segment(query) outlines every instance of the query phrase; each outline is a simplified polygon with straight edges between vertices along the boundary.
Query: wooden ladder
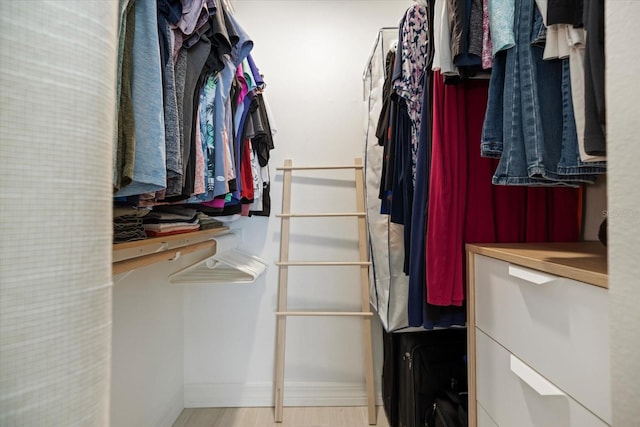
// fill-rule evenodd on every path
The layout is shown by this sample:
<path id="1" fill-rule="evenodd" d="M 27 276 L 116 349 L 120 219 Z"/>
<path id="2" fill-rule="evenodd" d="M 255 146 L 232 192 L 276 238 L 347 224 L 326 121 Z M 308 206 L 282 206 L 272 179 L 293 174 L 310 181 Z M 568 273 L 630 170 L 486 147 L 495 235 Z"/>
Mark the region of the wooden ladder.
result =
<path id="1" fill-rule="evenodd" d="M 368 251 L 363 164 L 362 159 L 356 158 L 353 165 L 333 166 L 293 166 L 290 159 L 285 160 L 284 167 L 276 169 L 283 171 L 283 185 L 282 214 L 276 216 L 281 218 L 280 254 L 279 265 L 278 305 L 276 314 L 277 320 L 275 381 L 274 390 L 275 400 L 275 422 L 282 422 L 283 414 L 286 320 L 288 316 L 355 316 L 362 317 L 365 374 L 369 425 L 377 424 L 374 391 L 374 383 L 371 323 L 372 314 L 369 307 L 369 260 Z M 332 311 L 287 311 L 287 302 L 288 269 L 292 266 L 358 266 L 360 270 L 361 304 L 361 311 L 356 312 Z M 297 218 L 343 217 L 356 217 L 358 225 L 359 261 L 289 261 L 289 250 L 290 218 Z M 356 200 L 356 212 L 330 213 L 291 213 L 291 190 L 292 170 L 339 170 L 352 168 L 355 172 Z"/>

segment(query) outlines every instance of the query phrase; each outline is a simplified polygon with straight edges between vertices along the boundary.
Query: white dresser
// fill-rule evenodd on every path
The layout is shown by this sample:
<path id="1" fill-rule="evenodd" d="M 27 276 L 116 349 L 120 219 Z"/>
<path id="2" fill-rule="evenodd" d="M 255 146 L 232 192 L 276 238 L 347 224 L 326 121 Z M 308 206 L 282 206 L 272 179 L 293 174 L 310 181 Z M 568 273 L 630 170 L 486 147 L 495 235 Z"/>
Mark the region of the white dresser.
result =
<path id="1" fill-rule="evenodd" d="M 527 427 L 605 427 L 612 423 L 609 353 L 609 333 L 606 249 L 598 242 L 573 243 L 467 245 L 468 258 L 469 412 L 470 426 Z"/>

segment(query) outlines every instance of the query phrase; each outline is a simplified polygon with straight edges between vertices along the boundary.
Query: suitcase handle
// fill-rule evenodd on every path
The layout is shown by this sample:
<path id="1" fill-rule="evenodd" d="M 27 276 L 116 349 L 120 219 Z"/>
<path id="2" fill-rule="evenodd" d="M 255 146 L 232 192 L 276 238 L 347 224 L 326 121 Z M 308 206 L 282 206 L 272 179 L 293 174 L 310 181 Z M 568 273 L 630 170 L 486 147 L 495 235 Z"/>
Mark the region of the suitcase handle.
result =
<path id="1" fill-rule="evenodd" d="M 508 272 L 510 276 L 518 278 L 534 284 L 541 285 L 553 282 L 555 280 L 559 279 L 559 277 L 522 267 L 509 264 Z"/>
<path id="2" fill-rule="evenodd" d="M 536 392 L 542 396 L 565 396 L 565 393 L 563 392 L 554 385 L 516 357 L 514 355 L 510 355 L 510 367 L 511 371 Z"/>

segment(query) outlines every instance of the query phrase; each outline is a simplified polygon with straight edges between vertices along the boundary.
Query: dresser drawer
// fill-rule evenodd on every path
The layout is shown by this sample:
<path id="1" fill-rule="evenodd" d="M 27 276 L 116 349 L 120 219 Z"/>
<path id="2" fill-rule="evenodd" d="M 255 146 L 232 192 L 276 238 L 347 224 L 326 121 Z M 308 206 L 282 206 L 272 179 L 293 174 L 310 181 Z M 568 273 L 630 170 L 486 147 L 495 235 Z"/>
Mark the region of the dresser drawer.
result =
<path id="1" fill-rule="evenodd" d="M 476 326 L 520 359 L 557 385 L 561 389 L 605 421 L 611 425 L 608 314 L 607 290 L 602 288 L 532 270 L 480 255 L 475 255 L 475 296 Z M 478 369 L 478 379 L 482 372 Z"/>
<path id="2" fill-rule="evenodd" d="M 476 362 L 477 382 L 478 426 L 521 427 L 535 426 L 554 427 L 607 427 L 604 422 L 531 368 L 481 331 L 476 329 Z"/>

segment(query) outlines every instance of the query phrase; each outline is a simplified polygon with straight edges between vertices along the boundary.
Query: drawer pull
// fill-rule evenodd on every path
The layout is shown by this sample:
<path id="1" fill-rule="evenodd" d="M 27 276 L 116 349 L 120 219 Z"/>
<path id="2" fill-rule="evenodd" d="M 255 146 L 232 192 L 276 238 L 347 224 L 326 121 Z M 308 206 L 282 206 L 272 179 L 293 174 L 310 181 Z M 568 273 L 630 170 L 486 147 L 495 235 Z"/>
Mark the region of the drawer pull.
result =
<path id="1" fill-rule="evenodd" d="M 558 279 L 558 277 L 537 271 L 522 267 L 513 265 L 509 265 L 508 271 L 510 276 L 518 278 L 538 285 L 546 284 Z"/>
<path id="2" fill-rule="evenodd" d="M 564 396 L 564 393 L 550 382 L 524 363 L 514 356 L 510 354 L 510 368 L 512 372 L 539 394 L 542 396 Z"/>

